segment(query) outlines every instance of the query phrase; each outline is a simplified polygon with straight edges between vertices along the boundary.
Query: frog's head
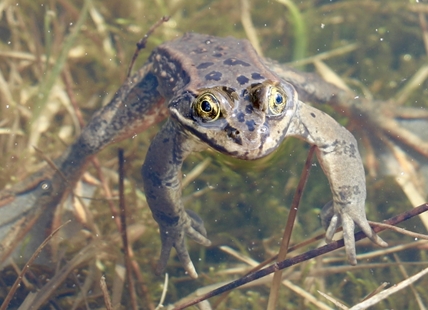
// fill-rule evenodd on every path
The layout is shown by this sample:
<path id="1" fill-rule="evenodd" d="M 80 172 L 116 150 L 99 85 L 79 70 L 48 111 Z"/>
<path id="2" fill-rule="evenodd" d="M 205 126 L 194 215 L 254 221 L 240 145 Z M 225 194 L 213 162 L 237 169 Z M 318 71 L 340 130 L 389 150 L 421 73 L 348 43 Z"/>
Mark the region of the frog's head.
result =
<path id="1" fill-rule="evenodd" d="M 298 97 L 295 89 L 291 84 L 284 82 L 274 82 L 267 80 L 262 83 L 253 84 L 239 93 L 234 89 L 226 87 L 216 87 L 200 89 L 194 92 L 188 90 L 171 100 L 169 106 L 172 117 L 178 121 L 189 134 L 196 137 L 218 151 L 241 159 L 254 159 L 262 157 L 273 151 L 283 140 L 297 106 Z"/>

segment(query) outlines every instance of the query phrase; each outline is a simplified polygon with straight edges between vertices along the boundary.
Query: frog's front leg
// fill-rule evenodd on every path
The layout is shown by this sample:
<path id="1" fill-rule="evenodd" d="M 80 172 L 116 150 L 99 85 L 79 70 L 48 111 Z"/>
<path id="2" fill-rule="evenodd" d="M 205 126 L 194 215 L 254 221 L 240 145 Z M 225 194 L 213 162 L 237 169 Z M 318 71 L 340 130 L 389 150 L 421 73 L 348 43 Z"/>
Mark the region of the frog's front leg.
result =
<path id="1" fill-rule="evenodd" d="M 208 246 L 212 243 L 206 238 L 206 231 L 202 221 L 194 212 L 185 210 L 181 199 L 182 192 L 181 183 L 181 170 L 182 164 L 187 155 L 194 151 L 200 151 L 206 148 L 197 141 L 187 136 L 180 127 L 174 120 L 168 120 L 167 122 L 151 143 L 144 163 L 142 167 L 142 173 L 146 198 L 154 218 L 159 225 L 162 244 L 160 259 L 156 270 L 158 274 L 165 269 L 172 247 L 175 248 L 178 256 L 185 269 L 192 278 L 197 278 L 197 274 L 194 267 L 185 244 L 185 234 L 203 246 Z"/>
<path id="2" fill-rule="evenodd" d="M 364 168 L 358 150 L 356 141 L 352 134 L 328 115 L 314 108 L 300 102 L 287 135 L 295 136 L 317 146 L 316 154 L 323 170 L 329 181 L 334 200 L 327 208 L 332 208 L 322 212 L 323 221 L 329 221 L 326 230 L 326 241 L 330 243 L 336 230 L 342 223 L 343 229 L 343 236 L 348 260 L 352 265 L 356 264 L 356 255 L 354 233 L 354 222 L 358 225 L 371 241 L 383 247 L 388 245 L 371 229 L 367 221 L 365 210 L 366 189 Z"/>

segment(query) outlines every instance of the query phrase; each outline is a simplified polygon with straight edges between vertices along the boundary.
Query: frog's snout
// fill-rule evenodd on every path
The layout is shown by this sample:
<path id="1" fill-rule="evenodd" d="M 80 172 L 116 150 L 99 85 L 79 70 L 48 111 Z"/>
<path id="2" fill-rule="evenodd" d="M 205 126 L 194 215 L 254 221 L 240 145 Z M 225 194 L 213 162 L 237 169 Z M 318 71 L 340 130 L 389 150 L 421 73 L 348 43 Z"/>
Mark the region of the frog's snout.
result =
<path id="1" fill-rule="evenodd" d="M 224 131 L 230 140 L 248 150 L 258 149 L 263 140 L 262 136 L 268 135 L 269 129 L 264 122 L 256 122 L 253 120 L 249 121 L 245 122 L 244 127 L 240 124 L 234 124 L 237 126 L 234 126 L 233 122 L 227 125 L 224 129 Z"/>
<path id="2" fill-rule="evenodd" d="M 242 140 L 241 135 L 239 129 L 233 127 L 229 125 L 227 125 L 224 130 L 229 138 L 237 144 L 242 145 Z"/>

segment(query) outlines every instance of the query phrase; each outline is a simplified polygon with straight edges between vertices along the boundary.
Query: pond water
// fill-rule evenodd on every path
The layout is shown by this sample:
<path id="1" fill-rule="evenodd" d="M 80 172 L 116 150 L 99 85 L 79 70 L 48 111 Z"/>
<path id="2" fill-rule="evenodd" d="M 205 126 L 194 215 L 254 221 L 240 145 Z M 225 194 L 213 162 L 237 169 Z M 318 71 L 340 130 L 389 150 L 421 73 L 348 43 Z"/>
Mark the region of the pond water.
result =
<path id="1" fill-rule="evenodd" d="M 428 89 L 426 60 L 428 51 L 427 4 L 395 0 L 335 1 L 238 1 L 138 0 L 110 1 L 39 0 L 0 3 L 0 135 L 1 161 L 0 188 L 10 189 L 0 193 L 3 218 L 0 222 L 2 265 L 0 280 L 0 304 L 4 301 L 17 277 L 17 268 L 22 268 L 46 236 L 65 221 L 70 220 L 31 264 L 26 280 L 14 294 L 8 309 L 16 309 L 26 301 L 44 309 L 91 309 L 106 307 L 99 282 L 103 274 L 113 303 L 127 309 L 137 304 L 139 309 L 154 309 L 160 300 L 164 284 L 164 274 L 158 276 L 153 273 L 161 247 L 158 226 L 152 217 L 145 198 L 140 171 L 150 144 L 164 121 L 161 116 L 140 132 L 135 130 L 119 143 L 112 143 L 93 157 L 89 147 L 69 150 L 93 115 L 112 100 L 124 81 L 136 44 L 160 17 L 169 14 L 170 20 L 156 28 L 139 54 L 133 72 L 142 66 L 156 46 L 189 32 L 225 37 L 249 38 L 260 54 L 285 66 L 280 68 L 320 73 L 323 78 L 297 73 L 306 86 L 315 88 L 314 96 L 301 94 L 302 101 L 329 114 L 354 134 L 365 166 L 367 190 L 366 208 L 368 220 L 381 221 L 426 202 L 428 187 Z M 212 245 L 207 248 L 187 239 L 187 246 L 199 276 L 195 281 L 186 275 L 173 250 L 166 269 L 169 279 L 164 305 L 174 304 L 201 288 L 234 280 L 248 272 L 252 265 L 274 256 L 278 251 L 290 207 L 310 145 L 295 138 L 287 138 L 270 156 L 254 161 L 242 161 L 210 150 L 190 155 L 184 163 L 182 170 L 186 185 L 183 191 L 184 206 L 198 213 L 204 221 Z M 366 240 L 357 243 L 358 266 L 348 265 L 343 248 L 285 270 L 287 282 L 280 290 L 277 309 L 314 309 L 335 307 L 317 292 L 323 292 L 351 307 L 384 283 L 395 284 L 425 268 L 427 243 L 389 230 L 381 235 L 392 250 L 388 252 Z M 320 210 L 332 197 L 329 184 L 318 162 L 314 159 L 309 179 L 301 201 L 291 239 L 292 245 L 321 234 Z M 119 225 L 117 148 L 125 151 L 125 193 L 129 244 L 132 249 L 134 294 L 125 280 L 125 264 Z M 266 309 L 272 280 L 266 276 L 263 281 L 232 291 L 215 309 Z M 418 297 L 422 303 L 428 304 L 425 288 L 427 277 L 378 303 L 374 309 L 412 309 L 417 307 L 416 298 L 401 298 L 404 292 Z M 399 225 L 421 234 L 427 233 L 427 217 L 413 219 Z M 296 251 L 301 253 L 321 245 L 320 240 Z M 240 259 L 223 250 L 222 245 L 239 252 Z M 332 97 L 326 80 L 330 81 L 339 95 Z M 39 168 L 46 172 L 29 179 Z M 213 307 L 219 299 L 215 297 L 208 301 Z"/>

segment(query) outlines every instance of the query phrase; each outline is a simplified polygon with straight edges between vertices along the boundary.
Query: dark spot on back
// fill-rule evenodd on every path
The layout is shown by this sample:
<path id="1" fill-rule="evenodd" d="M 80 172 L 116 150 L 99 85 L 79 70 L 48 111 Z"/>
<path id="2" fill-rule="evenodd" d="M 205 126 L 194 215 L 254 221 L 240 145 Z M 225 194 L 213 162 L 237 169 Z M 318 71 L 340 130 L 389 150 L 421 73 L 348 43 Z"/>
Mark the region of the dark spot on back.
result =
<path id="1" fill-rule="evenodd" d="M 258 73 L 252 73 L 251 77 L 253 77 L 251 78 L 257 80 L 261 79 L 264 79 L 264 77 Z"/>
<path id="2" fill-rule="evenodd" d="M 250 120 L 246 122 L 246 126 L 247 125 L 249 131 L 254 131 L 255 129 L 255 122 L 254 120 Z"/>
<path id="3" fill-rule="evenodd" d="M 237 115 L 237 120 L 242 123 L 243 122 L 245 121 L 245 114 L 243 112 L 239 112 Z"/>
<path id="4" fill-rule="evenodd" d="M 222 75 L 223 74 L 217 71 L 212 71 L 205 76 L 206 80 L 212 80 L 219 81 L 221 79 Z"/>
<path id="5" fill-rule="evenodd" d="M 209 67 L 213 65 L 213 62 L 206 62 L 202 63 L 197 66 L 197 69 L 204 69 Z"/>
<path id="6" fill-rule="evenodd" d="M 247 67 L 251 65 L 247 63 L 241 60 L 240 60 L 233 58 L 228 58 L 230 59 L 226 59 L 223 63 L 226 65 L 235 66 L 235 65 L 239 65 Z"/>
<path id="7" fill-rule="evenodd" d="M 316 118 L 316 115 L 314 113 L 310 113 L 313 118 Z"/>
<path id="8" fill-rule="evenodd" d="M 246 114 L 251 114 L 253 111 L 253 106 L 250 104 L 246 106 L 245 109 Z"/>
<path id="9" fill-rule="evenodd" d="M 217 53 L 213 53 L 212 56 L 214 57 L 221 58 L 224 54 L 220 52 L 215 52 Z"/>
<path id="10" fill-rule="evenodd" d="M 241 75 L 237 77 L 237 80 L 240 85 L 243 85 L 249 82 L 249 79 L 246 77 L 242 75 Z"/>

